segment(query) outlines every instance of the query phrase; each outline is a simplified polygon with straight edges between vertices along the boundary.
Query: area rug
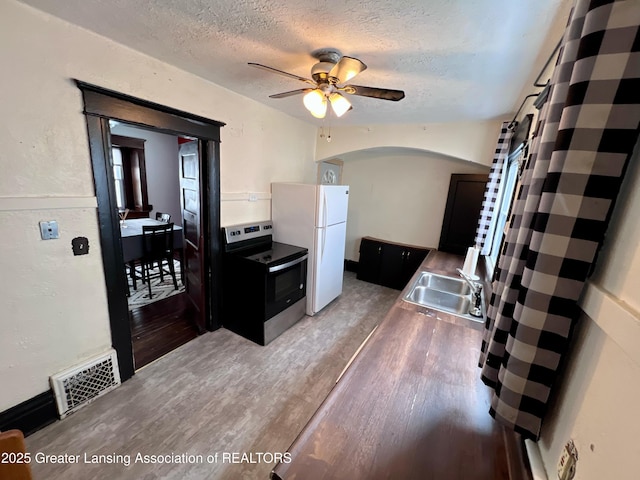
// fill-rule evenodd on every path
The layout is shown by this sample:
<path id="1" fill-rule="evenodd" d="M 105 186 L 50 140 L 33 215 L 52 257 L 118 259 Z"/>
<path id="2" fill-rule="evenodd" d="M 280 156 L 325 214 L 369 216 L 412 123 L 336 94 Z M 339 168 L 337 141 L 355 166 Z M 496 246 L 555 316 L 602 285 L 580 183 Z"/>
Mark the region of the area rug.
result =
<path id="1" fill-rule="evenodd" d="M 159 276 L 151 279 L 151 286 L 152 298 L 149 298 L 149 290 L 147 284 L 142 282 L 141 280 L 137 280 L 137 290 L 134 290 L 131 279 L 128 275 L 129 289 L 130 295 L 128 299 L 129 310 L 141 307 L 149 304 L 172 296 L 185 291 L 184 285 L 180 279 L 181 270 L 179 261 L 174 260 L 174 265 L 178 286 L 178 290 L 175 289 L 173 283 L 171 275 L 165 274 L 163 282 Z"/>

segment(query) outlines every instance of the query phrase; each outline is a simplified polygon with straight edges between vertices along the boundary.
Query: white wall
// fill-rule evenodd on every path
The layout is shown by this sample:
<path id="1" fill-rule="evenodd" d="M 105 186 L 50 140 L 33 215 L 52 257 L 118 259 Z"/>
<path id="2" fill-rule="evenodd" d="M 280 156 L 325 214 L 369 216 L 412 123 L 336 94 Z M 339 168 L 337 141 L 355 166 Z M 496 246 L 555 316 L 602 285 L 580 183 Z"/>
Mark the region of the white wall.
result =
<path id="1" fill-rule="evenodd" d="M 129 126 L 121 123 L 111 128 L 111 133 L 146 140 L 144 146 L 148 196 L 148 201 L 153 207 L 150 217 L 155 218 L 155 212 L 169 213 L 172 217 L 172 222 L 178 225 L 182 225 L 180 195 L 178 139 L 176 136 Z"/>
<path id="2" fill-rule="evenodd" d="M 379 147 L 397 147 L 420 150 L 491 166 L 493 154 L 503 119 L 472 122 L 464 122 L 392 125 L 373 125 L 342 127 L 334 127 L 330 128 L 331 142 L 318 138 L 316 157 L 319 160 L 341 157 L 346 153 Z M 327 135 L 328 130 L 318 132 Z"/>
<path id="3" fill-rule="evenodd" d="M 438 247 L 451 173 L 488 173 L 488 167 L 427 152 L 404 149 L 372 149 L 340 156 L 344 162 L 342 183 L 350 185 L 350 196 L 347 227 L 346 258 L 358 261 L 360 240 L 366 235 L 386 240 L 433 248 Z"/>
<path id="4" fill-rule="evenodd" d="M 222 199 L 222 220 L 224 224 L 269 218 L 270 208 L 268 198 L 253 202 L 238 199 L 247 192 L 269 192 L 270 181 L 314 181 L 316 173 L 314 158 L 316 129 L 312 125 L 296 120 L 195 76 L 12 0 L 0 1 L 0 60 L 6 68 L 0 79 L 0 103 L 3 113 L 0 141 L 2 148 L 0 184 L 0 258 L 3 273 L 0 277 L 0 310 L 2 315 L 0 345 L 0 412 L 49 389 L 48 376 L 110 347 L 111 342 L 87 135 L 81 95 L 72 78 L 227 123 L 222 130 L 221 165 Z M 38 220 L 59 220 L 60 240 L 39 240 Z M 71 252 L 71 238 L 85 235 L 90 241 L 90 255 L 74 257 Z"/>
<path id="5" fill-rule="evenodd" d="M 569 366 L 561 382 L 560 394 L 543 426 L 541 439 L 538 443 L 549 478 L 556 478 L 557 463 L 563 447 L 568 439 L 574 439 L 579 455 L 575 480 L 636 479 L 640 468 L 640 416 L 638 412 L 638 399 L 640 395 L 640 257 L 640 225 L 637 220 L 640 209 L 640 143 L 630 165 L 595 272 L 587 287 L 581 304 L 587 314 L 575 340 Z"/>

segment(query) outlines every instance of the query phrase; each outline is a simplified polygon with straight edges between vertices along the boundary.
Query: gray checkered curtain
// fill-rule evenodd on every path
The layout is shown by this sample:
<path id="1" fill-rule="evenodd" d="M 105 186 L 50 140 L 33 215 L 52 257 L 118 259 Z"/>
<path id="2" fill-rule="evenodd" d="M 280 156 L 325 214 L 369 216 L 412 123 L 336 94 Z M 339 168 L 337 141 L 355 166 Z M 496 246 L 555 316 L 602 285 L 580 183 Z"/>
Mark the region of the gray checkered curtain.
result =
<path id="1" fill-rule="evenodd" d="M 495 152 L 484 196 L 475 239 L 475 246 L 481 249 L 481 255 L 488 255 L 491 250 L 491 242 L 486 240 L 493 238 L 493 229 L 495 228 L 493 220 L 496 213 L 497 201 L 501 191 L 500 186 L 504 163 L 508 157 L 511 137 L 513 136 L 513 130 L 508 128 L 511 122 L 503 122 Z"/>
<path id="2" fill-rule="evenodd" d="M 483 382 L 494 389 L 490 412 L 497 420 L 530 438 L 537 439 L 560 361 L 567 348 L 572 324 L 578 311 L 577 302 L 603 237 L 630 156 L 637 141 L 640 121 L 640 1 L 576 0 L 564 37 L 557 65 L 552 76 L 550 97 L 541 111 L 527 164 L 523 175 L 499 262 L 488 311 L 480 361 Z"/>

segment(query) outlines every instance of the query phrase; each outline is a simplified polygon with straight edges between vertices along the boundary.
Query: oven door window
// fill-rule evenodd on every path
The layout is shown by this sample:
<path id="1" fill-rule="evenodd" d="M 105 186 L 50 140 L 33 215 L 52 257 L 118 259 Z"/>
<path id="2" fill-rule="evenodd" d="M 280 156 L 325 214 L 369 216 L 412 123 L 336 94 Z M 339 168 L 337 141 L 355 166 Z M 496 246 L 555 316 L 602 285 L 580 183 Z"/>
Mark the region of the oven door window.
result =
<path id="1" fill-rule="evenodd" d="M 266 288 L 266 301 L 267 319 L 277 314 L 306 295 L 306 283 L 307 261 L 305 260 L 286 269 L 268 274 Z"/>

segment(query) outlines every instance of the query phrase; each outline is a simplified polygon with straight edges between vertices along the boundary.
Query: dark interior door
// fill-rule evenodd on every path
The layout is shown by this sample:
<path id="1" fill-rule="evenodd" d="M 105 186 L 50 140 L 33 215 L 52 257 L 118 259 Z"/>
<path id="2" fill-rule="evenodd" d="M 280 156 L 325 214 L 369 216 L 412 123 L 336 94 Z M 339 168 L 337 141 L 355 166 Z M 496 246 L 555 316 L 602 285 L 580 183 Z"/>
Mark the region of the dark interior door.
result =
<path id="1" fill-rule="evenodd" d="M 204 229 L 202 223 L 201 207 L 203 202 L 200 180 L 202 173 L 202 163 L 200 159 L 198 140 L 180 144 L 179 152 L 180 186 L 184 240 L 184 262 L 183 267 L 184 271 L 185 291 L 196 312 L 195 319 L 196 326 L 201 334 L 206 330 L 206 301 L 204 276 L 205 272 L 205 261 L 206 249 L 204 239 Z"/>
<path id="2" fill-rule="evenodd" d="M 439 245 L 439 250 L 457 254 L 465 254 L 468 247 L 473 246 L 488 175 L 464 174 L 452 174 Z"/>

